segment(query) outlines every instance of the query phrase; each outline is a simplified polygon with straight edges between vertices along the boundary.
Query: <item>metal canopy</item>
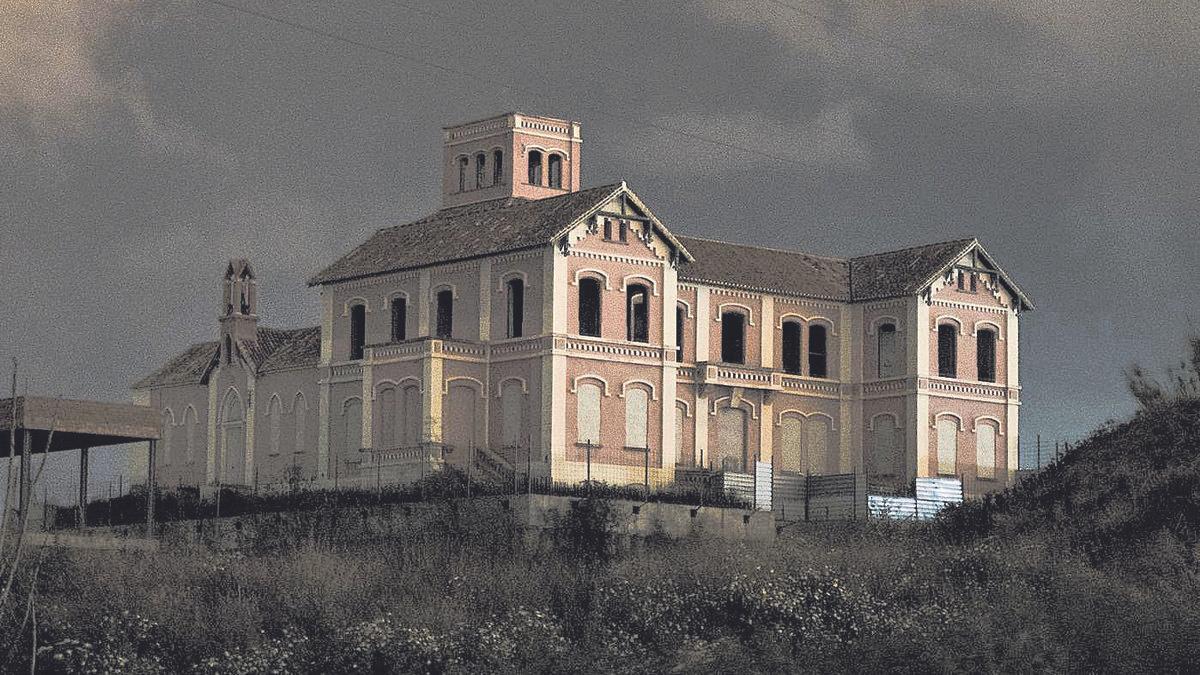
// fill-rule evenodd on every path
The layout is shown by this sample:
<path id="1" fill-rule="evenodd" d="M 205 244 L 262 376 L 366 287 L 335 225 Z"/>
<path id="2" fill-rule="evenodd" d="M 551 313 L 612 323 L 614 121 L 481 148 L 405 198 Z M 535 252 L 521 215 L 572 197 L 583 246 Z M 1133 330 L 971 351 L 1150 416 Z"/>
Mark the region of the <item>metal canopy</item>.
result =
<path id="1" fill-rule="evenodd" d="M 0 457 L 8 457 L 11 446 L 10 441 L 14 404 L 16 408 L 16 428 L 29 435 L 28 449 L 35 454 L 47 451 L 47 440 L 51 443 L 48 451 L 55 452 L 155 440 L 160 437 L 158 415 L 152 408 L 130 404 L 40 397 L 19 397 L 0 400 Z M 24 441 L 19 435 L 16 445 L 18 453 L 22 452 Z"/>

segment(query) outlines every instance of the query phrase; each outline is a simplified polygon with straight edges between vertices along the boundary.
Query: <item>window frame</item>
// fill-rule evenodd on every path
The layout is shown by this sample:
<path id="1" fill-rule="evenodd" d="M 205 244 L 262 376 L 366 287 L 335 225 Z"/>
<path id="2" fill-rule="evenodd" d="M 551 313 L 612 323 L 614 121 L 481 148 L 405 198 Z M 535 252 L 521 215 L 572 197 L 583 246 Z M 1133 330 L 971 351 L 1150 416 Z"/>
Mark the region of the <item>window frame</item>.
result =
<path id="1" fill-rule="evenodd" d="M 643 283 L 626 284 L 626 340 L 630 342 L 650 343 L 650 288 Z M 634 303 L 637 296 L 641 296 L 641 304 L 640 308 Z"/>
<path id="2" fill-rule="evenodd" d="M 504 173 L 504 151 L 501 149 L 494 149 L 492 152 L 492 160 L 493 164 L 492 171 L 492 185 L 498 185 L 503 183 Z"/>
<path id="3" fill-rule="evenodd" d="M 519 276 L 515 276 L 505 281 L 506 301 L 506 338 L 518 338 L 523 337 L 525 280 Z"/>
<path id="4" fill-rule="evenodd" d="M 991 328 L 980 327 L 976 332 L 976 374 L 978 381 L 993 383 L 997 382 L 997 344 L 999 340 L 998 332 Z M 988 350 L 982 349 L 985 343 L 984 334 L 988 335 Z M 985 371 L 985 368 L 990 368 L 990 372 Z"/>
<path id="5" fill-rule="evenodd" d="M 389 304 L 390 312 L 390 336 L 392 342 L 401 342 L 407 339 L 407 297 L 404 295 L 397 295 L 392 297 Z"/>
<path id="6" fill-rule="evenodd" d="M 475 189 L 481 189 L 485 187 L 484 181 L 487 157 L 485 152 L 480 151 L 475 154 Z"/>
<path id="7" fill-rule="evenodd" d="M 829 379 L 828 357 L 829 353 L 829 339 L 830 329 L 822 323 L 810 323 L 808 327 L 807 350 L 807 373 L 809 377 L 821 379 Z M 815 345 L 819 337 L 821 344 L 821 350 L 816 350 Z"/>
<path id="8" fill-rule="evenodd" d="M 558 153 L 549 153 L 546 159 L 546 177 L 547 187 L 554 189 L 562 189 L 563 179 L 564 157 Z"/>
<path id="9" fill-rule="evenodd" d="M 947 321 L 937 323 L 937 357 L 938 377 L 950 379 L 957 379 L 957 360 L 959 326 L 955 323 Z"/>
<path id="10" fill-rule="evenodd" d="M 440 339 L 451 339 L 453 335 L 454 290 L 450 288 L 442 288 L 436 292 L 434 300 L 435 304 L 435 338 Z"/>
<path id="11" fill-rule="evenodd" d="M 603 283 L 599 278 L 592 276 L 583 276 L 578 279 L 577 303 L 578 335 L 598 338 L 602 336 L 603 318 Z M 594 287 L 594 307 L 588 308 L 589 295 Z M 593 328 L 592 332 L 585 329 Z"/>
<path id="12" fill-rule="evenodd" d="M 366 304 L 360 302 L 354 304 L 349 307 L 349 360 L 354 361 L 363 360 L 365 356 L 366 334 Z"/>
<path id="13" fill-rule="evenodd" d="M 527 157 L 527 184 L 538 186 L 543 186 L 543 169 L 545 161 L 543 153 L 539 150 L 530 150 Z"/>
<path id="14" fill-rule="evenodd" d="M 746 341 L 747 333 L 746 327 L 749 322 L 749 317 L 745 312 L 739 309 L 726 309 L 722 308 L 720 316 L 721 331 L 721 362 L 736 365 L 745 365 L 747 357 Z M 740 336 L 727 335 L 727 318 L 736 316 Z M 728 357 L 739 356 L 736 360 Z M 736 350 L 739 354 L 733 354 Z"/>
<path id="15" fill-rule="evenodd" d="M 780 367 L 785 373 L 793 375 L 802 375 L 803 361 L 804 337 L 803 322 L 793 319 L 785 319 L 781 325 L 780 348 Z M 789 349 L 788 333 L 790 329 L 796 330 L 794 349 Z M 790 362 L 794 361 L 794 368 L 789 368 Z M 790 351 L 794 351 L 794 357 L 790 358 Z"/>

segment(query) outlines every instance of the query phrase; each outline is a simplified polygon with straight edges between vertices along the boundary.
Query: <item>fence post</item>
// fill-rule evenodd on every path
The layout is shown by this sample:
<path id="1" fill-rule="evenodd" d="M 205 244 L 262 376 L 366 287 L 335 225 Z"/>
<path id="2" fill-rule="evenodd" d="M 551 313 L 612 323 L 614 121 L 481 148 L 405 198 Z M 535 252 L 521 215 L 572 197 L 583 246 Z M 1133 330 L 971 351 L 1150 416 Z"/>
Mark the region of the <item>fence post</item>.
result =
<path id="1" fill-rule="evenodd" d="M 586 494 L 590 499 L 591 493 L 591 458 L 592 442 L 589 438 L 586 443 Z"/>

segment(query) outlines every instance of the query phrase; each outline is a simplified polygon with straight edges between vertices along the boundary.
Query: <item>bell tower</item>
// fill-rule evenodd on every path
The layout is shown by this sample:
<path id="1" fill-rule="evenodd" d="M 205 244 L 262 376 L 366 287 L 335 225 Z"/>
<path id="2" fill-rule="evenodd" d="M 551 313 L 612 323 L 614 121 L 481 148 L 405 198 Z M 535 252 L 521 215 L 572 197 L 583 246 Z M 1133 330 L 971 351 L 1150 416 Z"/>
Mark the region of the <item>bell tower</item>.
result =
<path id="1" fill-rule="evenodd" d="M 231 259 L 224 274 L 220 315 L 222 360 L 227 363 L 232 362 L 233 347 L 238 341 L 249 342 L 257 340 L 257 282 L 252 268 L 246 259 Z"/>
<path id="2" fill-rule="evenodd" d="M 539 199 L 577 191 L 580 186 L 580 124 L 573 121 L 514 113 L 508 113 L 496 117 L 443 128 L 444 143 L 443 208 L 508 197 Z"/>

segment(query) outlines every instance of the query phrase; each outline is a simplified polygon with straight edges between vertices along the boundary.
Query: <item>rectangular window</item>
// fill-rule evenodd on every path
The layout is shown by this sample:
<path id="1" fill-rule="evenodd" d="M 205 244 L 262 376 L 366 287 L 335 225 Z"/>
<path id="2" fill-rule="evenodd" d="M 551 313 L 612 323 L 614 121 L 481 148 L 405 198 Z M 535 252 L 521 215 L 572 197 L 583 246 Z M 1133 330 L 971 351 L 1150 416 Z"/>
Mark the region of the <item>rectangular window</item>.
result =
<path id="1" fill-rule="evenodd" d="M 828 377 L 827 360 L 827 330 L 825 326 L 813 323 L 809 328 L 809 377 L 824 378 Z"/>
<path id="2" fill-rule="evenodd" d="M 627 242 L 628 228 L 628 223 L 623 221 L 619 223 L 619 240 L 622 244 Z"/>
<path id="3" fill-rule="evenodd" d="M 448 339 L 452 336 L 453 318 L 453 290 L 442 290 L 437 293 L 436 322 L 436 338 Z"/>
<path id="4" fill-rule="evenodd" d="M 613 237 L 612 228 L 612 221 L 605 219 L 603 225 L 603 239 L 607 241 L 611 241 Z"/>

